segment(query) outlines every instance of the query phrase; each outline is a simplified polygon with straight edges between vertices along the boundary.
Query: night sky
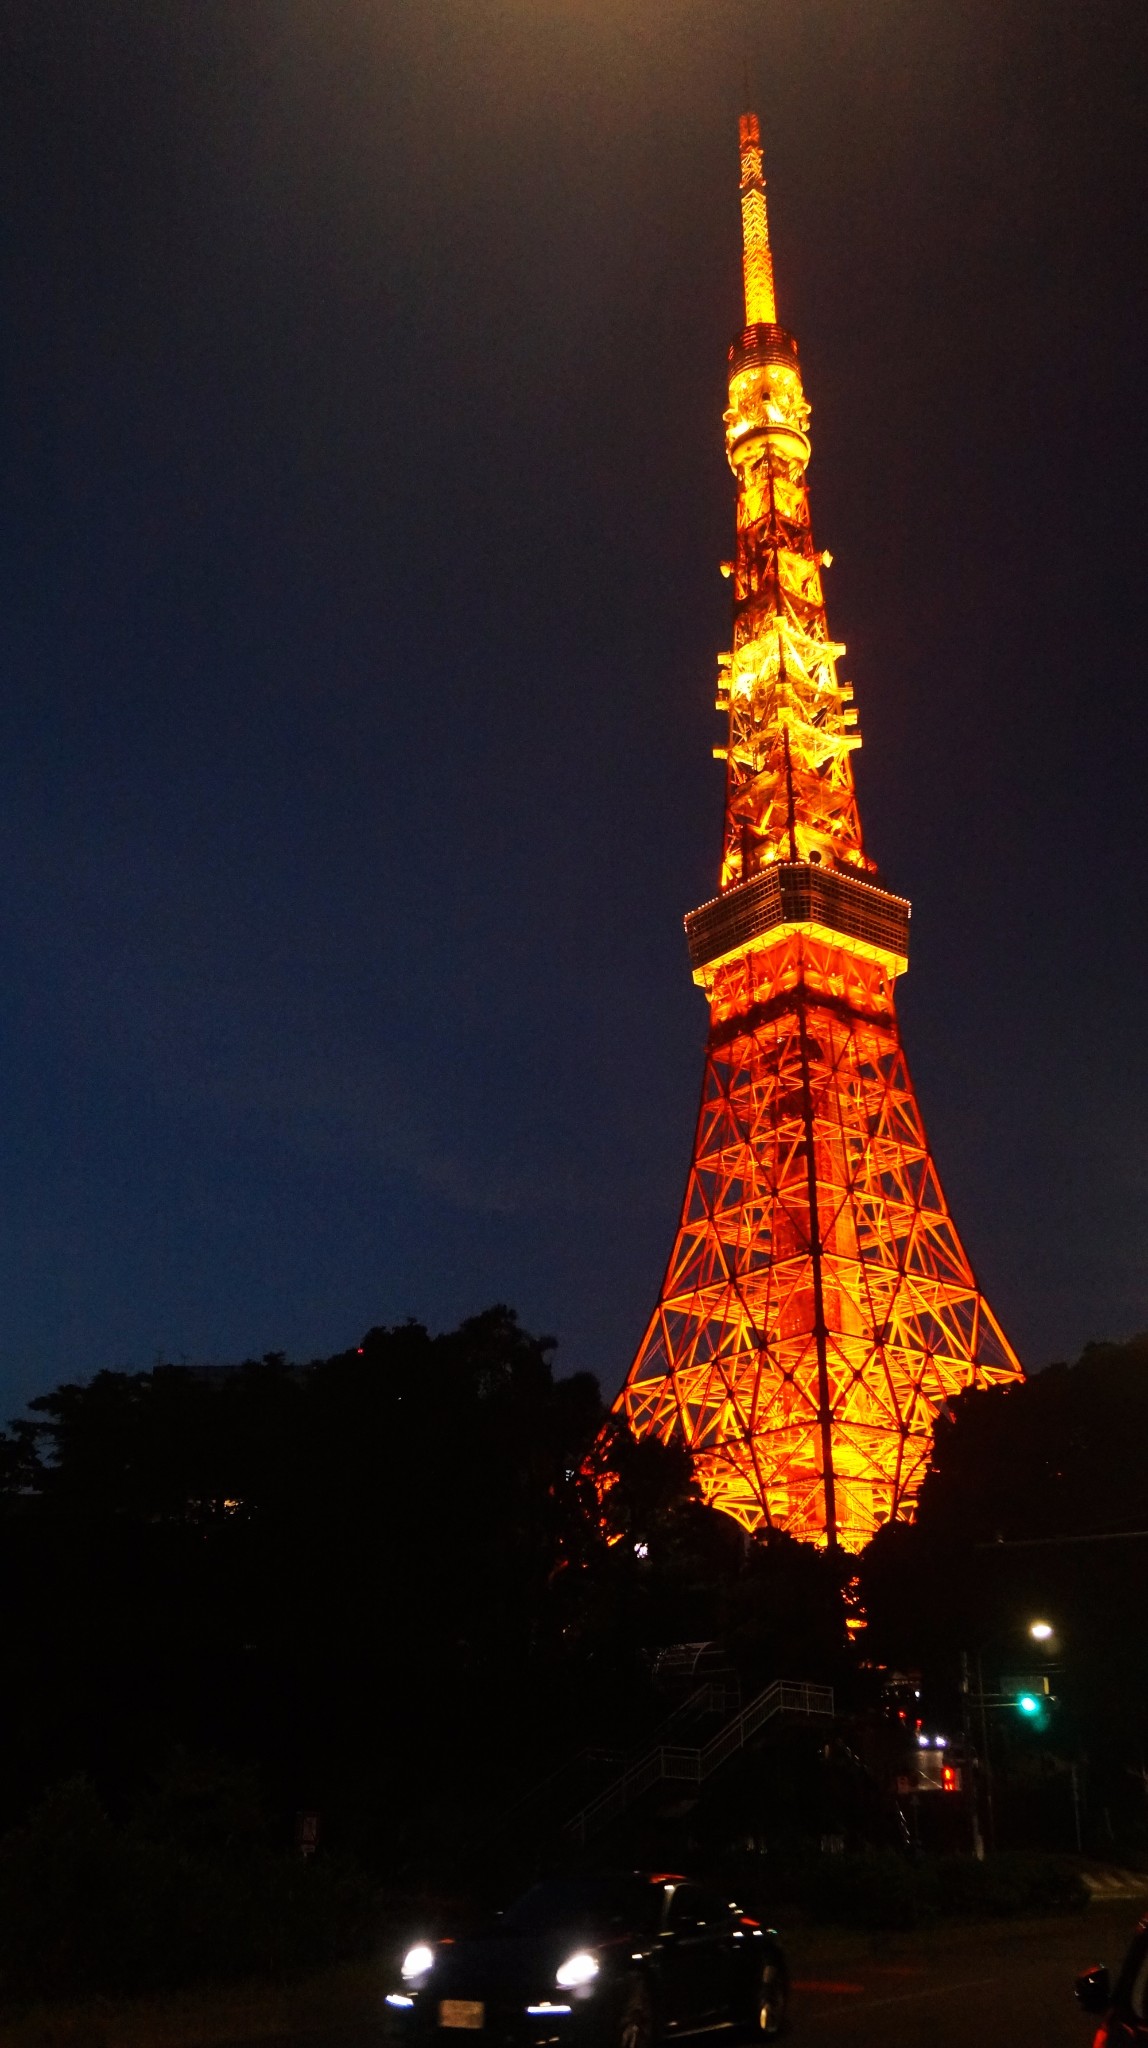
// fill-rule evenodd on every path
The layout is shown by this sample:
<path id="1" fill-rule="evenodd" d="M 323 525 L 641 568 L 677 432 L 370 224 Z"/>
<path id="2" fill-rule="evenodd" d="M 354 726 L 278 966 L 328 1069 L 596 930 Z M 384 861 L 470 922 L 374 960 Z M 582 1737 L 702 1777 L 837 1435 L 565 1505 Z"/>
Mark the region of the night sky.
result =
<path id="1" fill-rule="evenodd" d="M 440 1328 L 499 1299 L 560 1340 L 559 1364 L 619 1383 L 657 1292 L 688 1164 L 707 1014 L 688 973 L 681 914 L 714 893 L 723 801 L 713 655 L 727 643 L 733 491 L 721 444 L 726 344 L 740 322 L 736 134 L 744 67 L 763 119 L 781 319 L 797 333 L 812 412 L 814 526 L 865 737 L 857 768 L 869 852 L 914 905 L 914 959 L 899 998 L 909 1055 L 944 1184 L 984 1287 L 1029 1367 L 1148 1326 L 1148 1115 L 1145 270 L 1148 8 L 1130 0 L 68 0 L 4 0 L 0 84 L 0 1416 L 66 1374 L 284 1350 L 304 1358 L 411 1315 Z"/>

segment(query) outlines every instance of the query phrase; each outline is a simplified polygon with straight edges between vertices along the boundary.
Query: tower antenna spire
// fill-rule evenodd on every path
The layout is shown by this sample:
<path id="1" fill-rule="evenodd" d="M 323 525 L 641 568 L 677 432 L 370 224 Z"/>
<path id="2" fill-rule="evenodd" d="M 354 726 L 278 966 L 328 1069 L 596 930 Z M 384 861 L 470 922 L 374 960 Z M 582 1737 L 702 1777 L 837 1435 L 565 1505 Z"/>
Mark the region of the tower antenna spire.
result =
<path id="1" fill-rule="evenodd" d="M 746 325 L 775 324 L 777 317 L 773 267 L 769 238 L 762 150 L 757 113 L 746 112 L 739 119 L 740 180 Z"/>

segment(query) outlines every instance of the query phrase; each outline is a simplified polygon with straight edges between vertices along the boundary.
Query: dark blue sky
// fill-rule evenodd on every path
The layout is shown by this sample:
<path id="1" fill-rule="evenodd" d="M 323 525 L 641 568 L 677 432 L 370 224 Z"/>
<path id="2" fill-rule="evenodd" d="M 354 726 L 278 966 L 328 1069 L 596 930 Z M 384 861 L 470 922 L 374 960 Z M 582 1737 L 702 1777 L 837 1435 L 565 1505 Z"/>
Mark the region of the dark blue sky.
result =
<path id="1" fill-rule="evenodd" d="M 984 1285 L 1030 1366 L 1148 1325 L 1144 269 L 1146 21 L 1142 0 L 801 0 L 9 0 L 0 23 L 0 583 L 0 1392 L 6 1403 L 101 1365 L 335 1350 L 371 1323 L 414 1315 L 440 1327 L 499 1298 L 561 1339 L 560 1363 L 619 1381 L 670 1249 L 692 1130 L 706 1013 L 687 971 L 680 915 L 713 891 L 721 819 L 712 657 L 726 643 L 732 488 L 720 446 L 725 345 L 739 318 L 735 139 L 744 46 L 764 122 L 782 318 L 798 332 L 814 416 L 814 519 L 865 737 L 858 773 L 869 848 L 914 903 L 914 961 L 900 1000 L 910 1057 L 944 1182 Z"/>

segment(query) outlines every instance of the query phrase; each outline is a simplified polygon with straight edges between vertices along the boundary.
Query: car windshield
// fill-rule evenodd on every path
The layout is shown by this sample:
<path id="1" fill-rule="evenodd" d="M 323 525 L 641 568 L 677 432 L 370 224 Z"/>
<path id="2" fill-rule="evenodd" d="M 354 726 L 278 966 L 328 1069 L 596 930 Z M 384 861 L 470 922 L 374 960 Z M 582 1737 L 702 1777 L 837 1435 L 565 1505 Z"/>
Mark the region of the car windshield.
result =
<path id="1" fill-rule="evenodd" d="M 663 1897 L 659 1889 L 629 1877 L 604 1878 L 570 1877 L 544 1881 L 530 1888 L 502 1914 L 501 1927 L 515 1933 L 540 1933 L 551 1929 L 576 1931 L 588 1935 L 645 1926 L 653 1920 Z"/>

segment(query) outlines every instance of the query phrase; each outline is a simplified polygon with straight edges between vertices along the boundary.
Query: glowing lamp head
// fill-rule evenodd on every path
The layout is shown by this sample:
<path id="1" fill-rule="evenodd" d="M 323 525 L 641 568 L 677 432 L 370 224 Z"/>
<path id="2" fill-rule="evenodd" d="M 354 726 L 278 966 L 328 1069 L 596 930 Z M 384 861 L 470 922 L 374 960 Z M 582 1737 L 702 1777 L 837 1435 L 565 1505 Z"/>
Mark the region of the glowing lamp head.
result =
<path id="1" fill-rule="evenodd" d="M 1037 1697 L 1030 1693 L 1024 1693 L 1018 1696 L 1017 1703 L 1018 1710 L 1024 1715 L 1030 1717 L 1038 1715 L 1041 1709 L 1041 1704 Z"/>
<path id="2" fill-rule="evenodd" d="M 401 1966 L 401 1974 L 405 1982 L 415 1982 L 427 1976 L 433 1967 L 435 1958 L 433 1949 L 424 1941 L 411 1946 L 404 1957 Z"/>
<path id="3" fill-rule="evenodd" d="M 582 1950 L 574 1953 L 560 1966 L 556 1974 L 556 1982 L 559 1987 L 568 1989 L 588 1986 L 597 1977 L 599 1970 L 598 1958 L 588 1951 Z"/>
<path id="4" fill-rule="evenodd" d="M 1052 1625 L 1044 1620 L 1035 1620 L 1030 1624 L 1028 1632 L 1031 1638 L 1039 1642 L 1046 1642 L 1050 1640 L 1054 1632 Z"/>

